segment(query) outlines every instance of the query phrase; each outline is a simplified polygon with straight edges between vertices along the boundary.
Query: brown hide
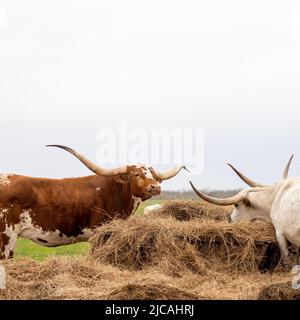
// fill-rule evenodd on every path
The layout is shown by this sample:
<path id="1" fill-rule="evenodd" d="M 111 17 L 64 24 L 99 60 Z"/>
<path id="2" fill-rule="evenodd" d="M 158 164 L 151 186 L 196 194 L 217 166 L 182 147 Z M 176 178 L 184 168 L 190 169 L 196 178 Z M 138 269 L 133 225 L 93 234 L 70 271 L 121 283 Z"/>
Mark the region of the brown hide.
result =
<path id="1" fill-rule="evenodd" d="M 130 182 L 127 184 L 116 183 L 114 177 L 105 177 L 96 175 L 79 178 L 69 179 L 44 179 L 14 175 L 9 177 L 10 184 L 0 184 L 0 209 L 9 209 L 5 214 L 5 220 L 0 220 L 0 232 L 4 231 L 6 225 L 16 225 L 20 220 L 21 213 L 28 210 L 33 224 L 43 229 L 43 231 L 53 231 L 58 230 L 67 237 L 76 237 L 81 234 L 82 230 L 86 228 L 90 229 L 98 226 L 118 216 L 120 218 L 127 218 L 131 213 L 133 209 L 133 202 Z"/>

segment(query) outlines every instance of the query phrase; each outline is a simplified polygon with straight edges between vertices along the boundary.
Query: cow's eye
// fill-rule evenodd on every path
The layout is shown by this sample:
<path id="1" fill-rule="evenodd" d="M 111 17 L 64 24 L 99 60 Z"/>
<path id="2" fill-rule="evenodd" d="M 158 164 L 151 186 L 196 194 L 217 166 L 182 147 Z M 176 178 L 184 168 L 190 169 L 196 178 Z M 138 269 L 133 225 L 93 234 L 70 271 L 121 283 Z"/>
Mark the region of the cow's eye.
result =
<path id="1" fill-rule="evenodd" d="M 135 176 L 137 179 L 140 175 L 139 174 L 135 174 Z"/>
<path id="2" fill-rule="evenodd" d="M 251 203 L 250 200 L 246 199 L 245 200 L 244 198 L 243 203 L 247 208 L 250 208 L 251 207 Z"/>
<path id="3" fill-rule="evenodd" d="M 234 204 L 235 209 L 236 208 L 239 208 L 239 204 Z"/>

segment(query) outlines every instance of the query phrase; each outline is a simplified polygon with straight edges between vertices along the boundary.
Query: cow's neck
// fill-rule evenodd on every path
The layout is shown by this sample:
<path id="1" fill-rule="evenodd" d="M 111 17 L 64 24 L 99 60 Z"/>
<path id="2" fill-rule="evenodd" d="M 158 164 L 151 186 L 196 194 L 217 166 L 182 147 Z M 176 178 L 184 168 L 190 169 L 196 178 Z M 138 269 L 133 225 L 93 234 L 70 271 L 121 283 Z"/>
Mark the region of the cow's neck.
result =
<path id="1" fill-rule="evenodd" d="M 257 215 L 253 218 L 258 219 L 262 219 L 267 221 L 271 221 L 271 214 L 274 203 L 276 200 L 278 193 L 278 192 L 282 187 L 284 181 L 280 181 L 280 182 L 273 185 L 269 187 L 262 191 L 258 192 L 250 193 L 250 201 L 254 203 L 253 204 L 259 208 L 259 210 L 257 210 Z"/>
<path id="2" fill-rule="evenodd" d="M 136 212 L 139 207 L 139 206 L 143 201 L 141 198 L 134 196 L 132 190 L 130 182 L 129 184 L 118 184 L 118 190 L 119 200 L 120 206 L 123 210 L 128 216 L 132 215 Z"/>
<path id="3" fill-rule="evenodd" d="M 292 179 L 285 179 L 287 180 L 282 180 L 278 182 L 269 188 L 267 189 L 269 193 L 269 204 L 271 208 L 272 208 L 278 197 L 278 196 L 282 191 L 290 186 L 290 180 Z"/>

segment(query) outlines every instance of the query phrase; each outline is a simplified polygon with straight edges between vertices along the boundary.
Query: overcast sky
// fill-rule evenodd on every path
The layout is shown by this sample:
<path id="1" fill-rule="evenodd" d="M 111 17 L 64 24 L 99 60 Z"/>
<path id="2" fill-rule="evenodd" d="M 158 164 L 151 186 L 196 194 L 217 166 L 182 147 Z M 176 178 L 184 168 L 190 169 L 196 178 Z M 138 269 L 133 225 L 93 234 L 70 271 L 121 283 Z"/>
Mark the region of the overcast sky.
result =
<path id="1" fill-rule="evenodd" d="M 205 130 L 203 154 L 199 162 L 204 161 L 203 174 L 191 176 L 183 174 L 165 184 L 164 189 L 189 189 L 188 178 L 192 179 L 199 188 L 235 188 L 244 186 L 225 164 L 231 162 L 254 179 L 266 183 L 275 182 L 292 152 L 297 156 L 290 174 L 300 176 L 300 1 L 253 0 L 249 1 L 154 0 L 150 1 L 136 0 L 54 0 L 50 1 L 30 0 L 1 0 L 0 7 L 0 171 L 47 177 L 65 177 L 87 175 L 89 171 L 63 151 L 44 148 L 46 144 L 56 143 L 74 147 L 95 161 L 99 144 L 97 133 L 104 128 L 117 130 L 119 121 L 127 121 L 129 129 L 178 129 Z M 161 170 L 167 166 L 156 166 Z"/>

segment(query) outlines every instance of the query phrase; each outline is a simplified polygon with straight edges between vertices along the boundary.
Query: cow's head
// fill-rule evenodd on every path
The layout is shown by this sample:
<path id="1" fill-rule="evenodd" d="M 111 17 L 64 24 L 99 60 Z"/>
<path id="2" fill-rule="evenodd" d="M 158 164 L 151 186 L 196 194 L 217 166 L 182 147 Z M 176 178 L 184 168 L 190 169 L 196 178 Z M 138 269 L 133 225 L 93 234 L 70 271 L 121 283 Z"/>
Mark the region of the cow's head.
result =
<path id="1" fill-rule="evenodd" d="M 187 170 L 185 166 L 178 166 L 174 168 L 169 171 L 162 173 L 155 170 L 150 166 L 146 164 L 133 165 L 129 165 L 113 169 L 108 169 L 102 168 L 96 165 L 89 160 L 84 156 L 72 149 L 64 146 L 58 145 L 47 145 L 50 147 L 57 147 L 66 150 L 77 158 L 87 167 L 96 174 L 109 177 L 113 177 L 117 183 L 126 184 L 130 184 L 133 196 L 146 200 L 161 193 L 161 186 L 162 181 L 170 179 L 174 177 L 183 169 Z"/>
<path id="2" fill-rule="evenodd" d="M 231 221 L 234 222 L 244 220 L 252 220 L 260 219 L 269 221 L 272 205 L 274 198 L 274 194 L 283 182 L 287 179 L 289 170 L 293 157 L 292 155 L 285 169 L 281 180 L 272 186 L 268 186 L 254 181 L 250 179 L 241 173 L 231 165 L 229 165 L 238 175 L 242 180 L 248 184 L 251 188 L 242 191 L 235 196 L 223 199 L 212 197 L 196 189 L 194 185 L 190 182 L 195 193 L 204 200 L 210 203 L 221 206 L 229 206 L 234 205 L 234 209 L 231 216 Z"/>
<path id="3" fill-rule="evenodd" d="M 218 198 L 212 197 L 196 189 L 194 185 L 190 182 L 192 187 L 194 191 L 199 197 L 208 202 L 215 205 L 224 206 L 230 206 L 234 205 L 234 209 L 231 216 L 230 221 L 235 222 L 242 220 L 254 220 L 258 219 L 269 220 L 270 218 L 270 214 L 269 195 L 268 188 L 252 188 L 244 190 L 234 196 L 226 198 Z"/>
<path id="4" fill-rule="evenodd" d="M 170 179 L 178 174 L 181 170 L 186 168 L 183 166 L 179 166 L 167 172 L 163 173 L 158 172 L 152 167 L 147 164 L 139 164 L 137 165 L 129 165 L 124 168 L 124 172 L 116 174 L 114 177 L 115 181 L 119 183 L 130 183 L 133 196 L 146 200 L 161 193 L 161 185 L 162 181 Z"/>

